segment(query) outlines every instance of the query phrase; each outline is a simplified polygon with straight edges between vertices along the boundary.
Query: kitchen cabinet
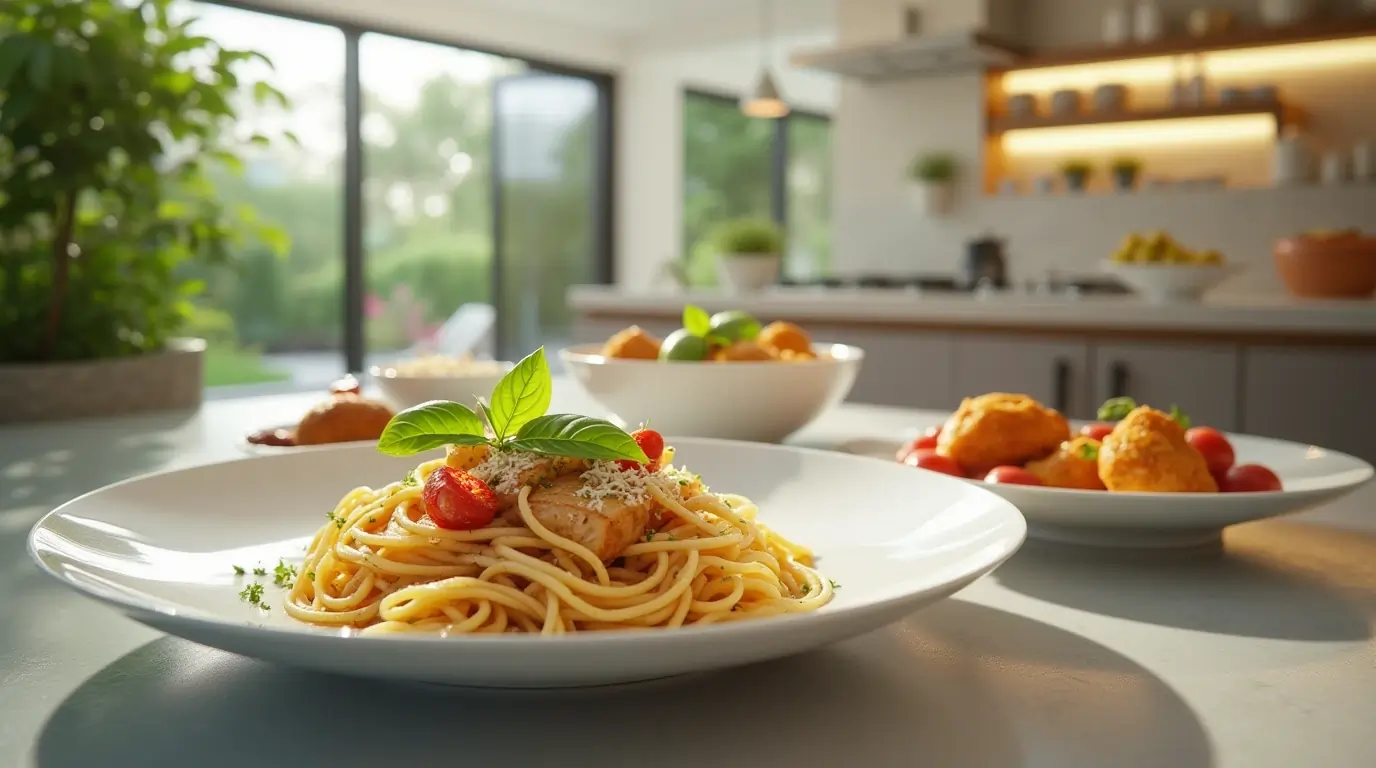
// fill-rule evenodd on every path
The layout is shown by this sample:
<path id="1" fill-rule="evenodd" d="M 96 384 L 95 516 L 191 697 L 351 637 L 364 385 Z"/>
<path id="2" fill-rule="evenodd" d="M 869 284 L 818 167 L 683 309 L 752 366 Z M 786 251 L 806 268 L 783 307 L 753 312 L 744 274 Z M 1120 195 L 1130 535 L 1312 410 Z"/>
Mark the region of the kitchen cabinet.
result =
<path id="1" fill-rule="evenodd" d="M 955 336 L 952 369 L 952 398 L 947 407 L 954 408 L 961 398 L 992 392 L 1005 392 L 1027 394 L 1073 418 L 1092 417 L 1089 382 L 1089 346 L 1083 343 L 1047 337 L 963 333 Z"/>
<path id="2" fill-rule="evenodd" d="M 1250 347 L 1245 351 L 1243 384 L 1241 390 L 1243 428 L 1247 433 L 1313 444 L 1352 454 L 1376 463 L 1376 406 L 1371 391 L 1376 380 L 1376 349 L 1357 348 Z"/>
<path id="3" fill-rule="evenodd" d="M 1102 343 L 1094 346 L 1093 400 L 1096 405 L 1111 397 L 1128 396 L 1162 410 L 1176 404 L 1193 419 L 1194 423 L 1234 431 L 1240 428 L 1238 392 L 1240 384 L 1240 352 L 1235 345 L 1146 343 Z"/>
<path id="4" fill-rule="evenodd" d="M 861 347 L 866 353 L 857 381 L 848 399 L 852 402 L 915 408 L 946 409 L 952 407 L 952 399 L 958 400 L 951 388 L 953 341 L 951 334 L 916 332 L 895 333 L 883 330 L 810 324 L 808 329 L 816 341 L 842 343 Z"/>

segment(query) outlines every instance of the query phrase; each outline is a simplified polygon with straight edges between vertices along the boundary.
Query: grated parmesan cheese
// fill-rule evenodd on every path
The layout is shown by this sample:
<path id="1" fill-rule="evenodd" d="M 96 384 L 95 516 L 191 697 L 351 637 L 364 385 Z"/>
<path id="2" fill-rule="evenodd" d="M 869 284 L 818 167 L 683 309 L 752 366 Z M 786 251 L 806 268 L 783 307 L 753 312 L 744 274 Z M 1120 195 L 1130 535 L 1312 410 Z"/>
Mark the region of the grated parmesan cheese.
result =
<path id="1" fill-rule="evenodd" d="M 585 506 L 594 511 L 602 511 L 606 498 L 614 498 L 629 506 L 638 506 L 650 500 L 649 486 L 654 485 L 667 495 L 678 495 L 678 479 L 670 477 L 662 471 L 651 473 L 642 468 L 624 469 L 613 461 L 597 461 L 579 477 L 585 484 L 574 494 L 585 500 Z"/>
<path id="2" fill-rule="evenodd" d="M 512 451 L 492 450 L 482 462 L 468 472 L 485 483 L 497 494 L 514 494 L 519 492 L 522 485 L 521 479 L 523 474 L 539 465 L 541 461 L 548 458 L 534 453 Z"/>

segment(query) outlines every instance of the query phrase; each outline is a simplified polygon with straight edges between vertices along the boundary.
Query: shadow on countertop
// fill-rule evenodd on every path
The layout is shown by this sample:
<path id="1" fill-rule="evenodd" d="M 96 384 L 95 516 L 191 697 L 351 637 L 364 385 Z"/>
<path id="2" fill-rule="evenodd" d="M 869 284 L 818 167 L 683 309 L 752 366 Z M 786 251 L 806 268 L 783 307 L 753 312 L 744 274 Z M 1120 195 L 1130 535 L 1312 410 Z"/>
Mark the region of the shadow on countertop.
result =
<path id="1" fill-rule="evenodd" d="M 1177 551 L 1139 551 L 1104 549 L 1031 541 L 990 577 L 1004 587 L 1030 597 L 1089 612 L 1147 623 L 1219 634 L 1283 640 L 1324 642 L 1367 640 L 1376 621 L 1376 536 L 1301 524 L 1269 521 L 1229 527 L 1221 548 Z"/>
<path id="2" fill-rule="evenodd" d="M 948 600 L 898 624 L 824 650 L 739 669 L 640 684 L 581 690 L 506 691 L 379 683 L 278 667 L 166 637 L 143 646 L 90 677 L 57 708 L 43 728 L 33 755 L 39 768 L 86 766 L 411 765 L 459 764 L 721 766 L 1022 766 L 1029 765 L 1199 768 L 1212 765 L 1212 746 L 1194 712 L 1169 686 L 1126 657 L 1077 635 L 1021 616 L 958 600 Z"/>

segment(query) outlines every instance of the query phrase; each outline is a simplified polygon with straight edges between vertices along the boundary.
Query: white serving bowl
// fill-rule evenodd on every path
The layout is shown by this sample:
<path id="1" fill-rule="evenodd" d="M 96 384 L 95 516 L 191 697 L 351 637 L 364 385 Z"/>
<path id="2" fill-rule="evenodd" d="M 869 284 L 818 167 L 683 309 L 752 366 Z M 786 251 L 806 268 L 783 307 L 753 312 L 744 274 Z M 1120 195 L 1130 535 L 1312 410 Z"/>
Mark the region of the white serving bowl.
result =
<path id="1" fill-rule="evenodd" d="M 1104 263 L 1104 270 L 1128 285 L 1132 290 L 1147 300 L 1157 303 L 1193 302 L 1199 300 L 1203 294 L 1215 287 L 1237 270 L 1227 265 L 1128 263 L 1108 261 Z"/>
<path id="2" fill-rule="evenodd" d="M 818 359 L 798 362 L 667 362 L 608 358 L 600 354 L 600 345 L 592 344 L 561 350 L 561 357 L 574 382 L 614 421 L 627 428 L 648 420 L 657 431 L 669 436 L 711 437 L 759 442 L 779 442 L 843 400 L 853 385 L 865 354 L 858 347 L 836 344 L 814 344 Z"/>
<path id="3" fill-rule="evenodd" d="M 481 361 L 471 373 L 411 373 L 394 366 L 373 366 L 369 371 L 372 381 L 380 391 L 384 400 L 398 411 L 423 403 L 435 400 L 447 400 L 472 405 L 476 398 L 490 398 L 492 390 L 501 378 L 514 366 L 510 362 L 501 362 L 490 364 Z"/>

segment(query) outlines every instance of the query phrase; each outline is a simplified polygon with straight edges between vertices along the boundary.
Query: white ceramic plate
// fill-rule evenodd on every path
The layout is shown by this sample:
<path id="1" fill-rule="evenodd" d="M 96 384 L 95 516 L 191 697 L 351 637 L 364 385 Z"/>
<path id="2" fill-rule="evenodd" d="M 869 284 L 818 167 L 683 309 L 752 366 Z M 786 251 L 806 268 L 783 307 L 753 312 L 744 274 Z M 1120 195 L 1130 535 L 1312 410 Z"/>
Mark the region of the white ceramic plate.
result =
<path id="1" fill-rule="evenodd" d="M 365 447 L 259 457 L 147 476 L 103 488 L 63 505 L 40 521 L 29 537 L 30 553 L 43 569 L 67 585 L 112 606 L 143 623 L 196 642 L 265 660 L 361 676 L 493 687 L 563 687 L 621 683 L 722 668 L 789 655 L 868 632 L 957 591 L 1009 558 L 1025 538 L 1026 524 L 1016 509 L 1000 497 L 956 480 L 866 458 L 812 450 L 701 439 L 672 440 L 682 461 L 719 491 L 745 493 L 761 505 L 761 519 L 784 534 L 815 549 L 822 572 L 841 586 L 834 601 L 816 613 L 698 628 L 591 633 L 555 638 L 515 635 L 492 637 L 353 637 L 295 622 L 279 608 L 284 592 L 270 584 L 265 588 L 274 608 L 265 614 L 237 598 L 245 578 L 233 575 L 232 564 L 273 566 L 279 557 L 299 562 L 310 537 L 343 494 L 358 484 L 379 485 L 400 477 L 417 462 L 387 457 Z"/>
<path id="2" fill-rule="evenodd" d="M 1218 541 L 1225 526 L 1303 511 L 1348 494 L 1373 478 L 1373 467 L 1360 459 L 1317 447 L 1258 437 L 1229 434 L 1239 464 L 1258 463 L 1271 468 L 1281 479 L 1284 491 L 1271 493 L 1205 494 L 1116 493 L 1021 486 L 988 484 L 973 479 L 966 482 L 995 492 L 1016 505 L 1028 521 L 1031 538 L 1092 545 L 1131 547 L 1176 547 L 1202 545 Z M 896 439 L 855 440 L 842 447 L 847 452 L 895 461 L 896 451 L 908 440 Z"/>
<path id="3" fill-rule="evenodd" d="M 254 444 L 248 441 L 248 432 L 238 440 L 237 446 L 241 451 L 251 456 L 264 455 L 276 455 L 307 452 L 344 447 L 365 446 L 373 446 L 377 442 L 372 440 L 364 441 L 354 441 L 303 446 L 274 446 Z M 280 429 L 295 430 L 295 424 L 284 424 L 262 428 L 266 430 L 275 430 Z"/>

